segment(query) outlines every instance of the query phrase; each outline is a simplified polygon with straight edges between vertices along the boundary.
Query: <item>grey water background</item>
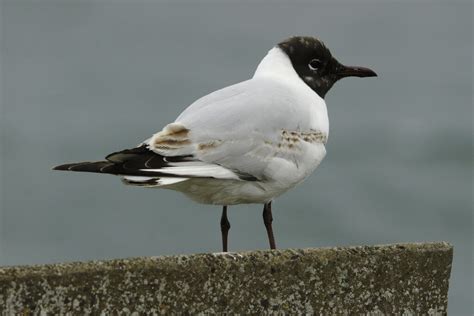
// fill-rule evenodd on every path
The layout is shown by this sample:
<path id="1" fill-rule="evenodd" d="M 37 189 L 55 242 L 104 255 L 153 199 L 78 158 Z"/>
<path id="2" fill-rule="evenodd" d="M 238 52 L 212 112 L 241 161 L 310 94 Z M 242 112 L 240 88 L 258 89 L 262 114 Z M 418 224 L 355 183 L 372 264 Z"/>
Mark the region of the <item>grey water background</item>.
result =
<path id="1" fill-rule="evenodd" d="M 252 2 L 206 1 L 199 4 L 183 1 L 1 1 L 1 116 L 0 265 L 32 264 L 97 259 L 220 251 L 219 207 L 196 204 L 175 192 L 126 187 L 116 177 L 51 171 L 52 166 L 66 162 L 101 159 L 110 152 L 134 146 L 170 122 L 195 99 L 217 89 L 249 78 L 260 60 L 275 43 L 291 35 L 314 35 L 321 38 L 342 63 L 373 67 L 380 76 L 374 79 L 343 79 L 327 95 L 331 126 L 327 157 L 315 173 L 303 184 L 279 198 L 274 203 L 274 225 L 278 247 L 316 247 L 422 241 L 449 241 L 455 248 L 450 293 L 450 315 L 472 315 L 472 176 L 472 1 L 412 1 Z M 268 248 L 259 204 L 230 207 L 230 249 L 234 251 Z"/>

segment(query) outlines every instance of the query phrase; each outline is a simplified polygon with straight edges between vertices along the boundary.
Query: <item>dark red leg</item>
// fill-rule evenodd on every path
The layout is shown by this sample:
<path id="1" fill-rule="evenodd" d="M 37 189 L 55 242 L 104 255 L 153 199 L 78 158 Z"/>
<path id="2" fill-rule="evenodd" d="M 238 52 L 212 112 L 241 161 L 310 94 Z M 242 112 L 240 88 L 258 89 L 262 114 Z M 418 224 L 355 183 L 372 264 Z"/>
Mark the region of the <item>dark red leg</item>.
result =
<path id="1" fill-rule="evenodd" d="M 265 204 L 264 206 L 263 215 L 263 220 L 266 228 L 270 246 L 270 249 L 276 249 L 275 239 L 274 236 L 272 227 L 272 223 L 273 219 L 272 216 L 271 203 L 273 202 L 269 201 L 271 202 Z"/>
<path id="2" fill-rule="evenodd" d="M 223 252 L 227 252 L 228 250 L 228 245 L 227 247 L 228 241 L 228 232 L 230 229 L 230 222 L 228 221 L 227 214 L 227 206 L 223 206 L 222 214 L 220 222 L 222 237 Z"/>

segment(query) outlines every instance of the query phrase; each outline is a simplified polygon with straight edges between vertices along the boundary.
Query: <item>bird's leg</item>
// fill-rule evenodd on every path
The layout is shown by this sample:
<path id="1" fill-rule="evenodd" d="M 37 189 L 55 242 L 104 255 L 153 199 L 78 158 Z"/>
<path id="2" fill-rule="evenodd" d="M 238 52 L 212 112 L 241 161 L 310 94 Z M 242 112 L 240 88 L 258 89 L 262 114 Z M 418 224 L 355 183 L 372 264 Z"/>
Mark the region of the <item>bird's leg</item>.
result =
<path id="1" fill-rule="evenodd" d="M 227 252 L 228 248 L 227 246 L 228 238 L 228 230 L 229 232 L 231 226 L 229 220 L 228 222 L 227 213 L 227 206 L 223 206 L 222 214 L 220 222 L 222 237 L 223 252 Z"/>
<path id="2" fill-rule="evenodd" d="M 271 201 L 265 204 L 264 203 L 263 215 L 263 219 L 266 229 L 269 241 L 270 247 L 272 249 L 276 249 L 275 239 L 273 234 L 272 223 L 273 220 L 271 206 Z"/>

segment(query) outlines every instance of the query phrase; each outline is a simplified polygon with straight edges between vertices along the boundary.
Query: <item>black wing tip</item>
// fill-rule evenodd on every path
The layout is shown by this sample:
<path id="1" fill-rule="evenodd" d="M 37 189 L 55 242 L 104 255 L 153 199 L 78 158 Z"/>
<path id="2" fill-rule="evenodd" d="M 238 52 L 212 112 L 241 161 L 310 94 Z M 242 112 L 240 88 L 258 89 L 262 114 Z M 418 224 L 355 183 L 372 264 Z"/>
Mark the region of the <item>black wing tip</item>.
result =
<path id="1" fill-rule="evenodd" d="M 52 170 L 67 171 L 81 171 L 96 172 L 100 172 L 100 168 L 101 166 L 102 167 L 104 163 L 107 163 L 105 161 L 93 162 L 88 161 L 86 162 L 72 163 L 60 165 L 53 167 Z M 88 166 L 93 167 L 91 168 L 87 168 Z M 98 163 L 99 164 L 101 164 L 99 168 Z"/>
<path id="2" fill-rule="evenodd" d="M 108 161 L 116 163 L 121 163 L 125 161 L 124 157 L 129 157 L 134 155 L 148 153 L 154 153 L 148 149 L 148 145 L 144 144 L 142 144 L 139 146 L 134 148 L 122 150 L 120 151 L 114 152 L 106 156 L 105 159 Z"/>
<path id="3" fill-rule="evenodd" d="M 68 171 L 69 171 L 71 166 L 77 165 L 75 164 L 65 164 L 61 165 L 55 166 L 50 170 Z"/>

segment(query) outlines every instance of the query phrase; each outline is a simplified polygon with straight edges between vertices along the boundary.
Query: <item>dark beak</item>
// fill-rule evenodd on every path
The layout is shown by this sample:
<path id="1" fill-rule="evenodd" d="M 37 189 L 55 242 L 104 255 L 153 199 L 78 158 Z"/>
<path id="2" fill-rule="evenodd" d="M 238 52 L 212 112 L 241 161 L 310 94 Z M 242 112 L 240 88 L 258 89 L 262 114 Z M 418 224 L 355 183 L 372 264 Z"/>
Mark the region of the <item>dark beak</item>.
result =
<path id="1" fill-rule="evenodd" d="M 368 68 L 363 67 L 351 66 L 340 65 L 340 66 L 337 72 L 337 75 L 341 78 L 352 76 L 359 77 L 376 77 L 377 75 L 374 71 Z"/>

